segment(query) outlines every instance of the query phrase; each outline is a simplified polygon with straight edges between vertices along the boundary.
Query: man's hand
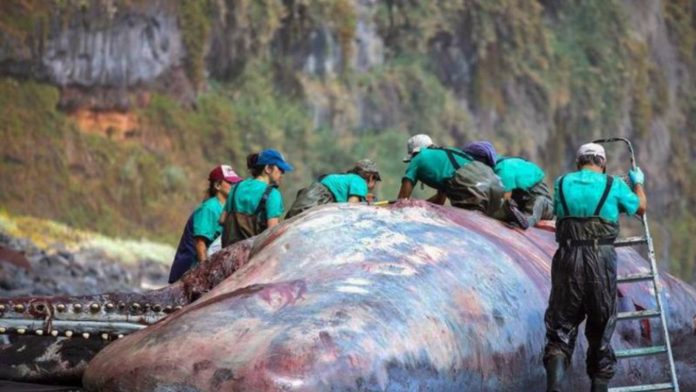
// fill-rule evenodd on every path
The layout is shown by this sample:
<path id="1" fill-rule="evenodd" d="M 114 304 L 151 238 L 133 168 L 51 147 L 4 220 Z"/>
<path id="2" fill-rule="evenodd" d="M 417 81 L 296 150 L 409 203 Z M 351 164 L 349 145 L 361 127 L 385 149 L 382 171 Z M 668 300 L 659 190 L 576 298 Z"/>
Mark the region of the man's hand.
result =
<path id="1" fill-rule="evenodd" d="M 409 199 L 413 191 L 414 184 L 409 180 L 409 179 L 406 178 L 402 179 L 402 184 L 397 198 L 400 199 Z"/>
<path id="2" fill-rule="evenodd" d="M 439 190 L 436 194 L 427 200 L 428 202 L 440 205 L 444 205 L 447 199 L 447 195 L 443 192 Z"/>
<path id="3" fill-rule="evenodd" d="M 634 168 L 636 169 L 629 170 L 628 174 L 633 187 L 637 185 L 643 185 L 645 180 L 644 174 L 643 174 L 642 170 L 638 167 Z"/>
<path id="4" fill-rule="evenodd" d="M 280 221 L 279 218 L 271 218 L 267 220 L 267 228 L 269 229 L 279 224 Z"/>

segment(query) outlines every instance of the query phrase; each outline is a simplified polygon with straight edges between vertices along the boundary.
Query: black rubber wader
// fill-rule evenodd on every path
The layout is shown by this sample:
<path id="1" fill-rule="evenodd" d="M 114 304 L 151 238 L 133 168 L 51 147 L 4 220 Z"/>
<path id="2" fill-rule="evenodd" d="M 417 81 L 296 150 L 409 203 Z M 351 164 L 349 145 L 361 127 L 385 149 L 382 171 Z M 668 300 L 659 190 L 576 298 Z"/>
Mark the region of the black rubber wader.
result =
<path id="1" fill-rule="evenodd" d="M 265 190 L 254 213 L 250 215 L 235 211 L 233 202 L 232 211 L 228 212 L 227 217 L 223 225 L 221 244 L 223 248 L 235 243 L 259 234 L 267 228 L 267 220 L 265 210 L 266 201 L 273 187 L 270 184 Z M 237 187 L 235 187 L 232 196 L 232 200 L 235 199 Z"/>
<path id="2" fill-rule="evenodd" d="M 288 219 L 314 207 L 330 203 L 335 202 L 334 194 L 324 185 L 319 182 L 315 182 L 309 186 L 298 191 L 296 199 L 286 215 L 284 219 Z"/>
<path id="3" fill-rule="evenodd" d="M 588 341 L 586 363 L 587 375 L 598 382 L 611 380 L 615 373 L 616 358 L 610 342 L 615 327 L 617 308 L 617 255 L 613 244 L 619 232 L 619 225 L 598 216 L 611 188 L 612 179 L 608 176 L 607 187 L 592 217 L 564 217 L 557 221 L 556 230 L 556 237 L 559 247 L 553 257 L 551 274 L 552 284 L 548 307 L 545 314 L 545 321 L 547 342 L 544 354 L 544 363 L 548 371 L 553 358 L 559 356 L 563 358 L 567 367 L 570 362 L 576 341 L 579 324 L 586 318 L 585 334 Z M 559 194 L 566 216 L 569 215 L 562 188 L 562 178 Z"/>

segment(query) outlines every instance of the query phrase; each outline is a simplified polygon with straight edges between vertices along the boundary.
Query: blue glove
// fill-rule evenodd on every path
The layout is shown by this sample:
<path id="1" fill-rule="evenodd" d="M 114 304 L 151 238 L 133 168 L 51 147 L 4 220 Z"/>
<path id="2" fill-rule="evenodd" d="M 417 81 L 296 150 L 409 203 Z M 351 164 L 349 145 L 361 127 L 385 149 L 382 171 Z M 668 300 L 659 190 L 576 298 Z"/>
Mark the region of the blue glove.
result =
<path id="1" fill-rule="evenodd" d="M 645 178 L 644 174 L 643 173 L 639 167 L 635 167 L 637 168 L 633 170 L 629 170 L 628 174 L 631 181 L 633 185 L 634 186 L 638 184 L 644 184 Z"/>

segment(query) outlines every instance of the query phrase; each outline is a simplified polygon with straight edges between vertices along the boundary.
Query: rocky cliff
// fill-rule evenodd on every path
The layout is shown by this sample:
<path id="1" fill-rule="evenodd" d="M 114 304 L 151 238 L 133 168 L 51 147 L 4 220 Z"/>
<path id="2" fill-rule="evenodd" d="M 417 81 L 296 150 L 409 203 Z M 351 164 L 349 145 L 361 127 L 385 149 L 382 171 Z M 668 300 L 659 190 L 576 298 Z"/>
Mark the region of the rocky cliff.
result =
<path id="1" fill-rule="evenodd" d="M 403 166 L 399 161 L 407 134 L 427 131 L 443 144 L 459 144 L 472 139 L 489 138 L 505 153 L 525 155 L 543 164 L 550 179 L 571 167 L 577 144 L 601 136 L 629 136 L 636 144 L 639 163 L 648 176 L 648 190 L 662 257 L 676 274 L 693 280 L 696 251 L 689 238 L 696 229 L 693 206 L 696 173 L 691 162 L 696 155 L 696 0 L 557 1 L 475 0 L 418 2 L 405 0 L 199 0 L 182 2 L 133 0 L 51 1 L 14 0 L 0 2 L 0 112 L 5 120 L 0 129 L 3 134 L 0 201 L 5 208 L 52 217 L 114 233 L 138 233 L 175 240 L 194 199 L 207 169 L 220 160 L 242 166 L 246 152 L 266 146 L 281 147 L 300 169 L 286 180 L 284 195 L 288 199 L 315 174 L 346 167 L 357 156 L 370 155 L 377 159 L 389 177 L 382 185 L 382 197 L 393 199 Z M 32 188 L 33 179 L 46 178 L 52 194 Z M 626 162 L 626 155 L 619 149 L 609 151 L 614 162 Z"/>

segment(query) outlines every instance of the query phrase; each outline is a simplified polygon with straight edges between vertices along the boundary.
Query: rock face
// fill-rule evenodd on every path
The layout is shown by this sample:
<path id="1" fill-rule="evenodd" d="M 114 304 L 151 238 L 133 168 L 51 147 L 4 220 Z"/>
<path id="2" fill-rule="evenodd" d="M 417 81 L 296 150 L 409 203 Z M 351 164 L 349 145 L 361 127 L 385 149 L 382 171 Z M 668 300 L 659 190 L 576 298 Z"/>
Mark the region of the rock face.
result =
<path id="1" fill-rule="evenodd" d="M 8 34 L 0 52 L 0 70 L 6 74 L 43 80 L 61 87 L 63 95 L 60 105 L 63 109 L 70 111 L 85 107 L 97 110 L 116 110 L 125 111 L 132 108 L 131 95 L 146 89 L 160 90 L 171 93 L 177 92 L 172 86 L 166 87 L 163 81 L 170 80 L 179 72 L 185 55 L 175 9 L 160 1 L 146 6 L 128 9 L 118 9 L 114 3 L 94 2 L 90 5 L 77 8 L 53 9 L 48 18 L 35 26 L 36 30 L 24 43 L 33 45 L 30 50 Z M 181 98 L 193 99 L 193 92 L 184 77 L 184 85 L 178 88 L 187 90 L 188 95 Z"/>
<path id="2" fill-rule="evenodd" d="M 184 54 L 175 16 L 159 11 L 152 15 L 144 14 L 122 15 L 109 21 L 109 25 L 101 25 L 91 21 L 91 17 L 100 17 L 86 14 L 82 20 L 78 20 L 66 30 L 56 28 L 50 32 L 41 62 L 46 68 L 51 82 L 61 86 L 78 86 L 88 88 L 94 86 L 129 88 L 154 81 L 172 68 L 180 66 Z"/>
<path id="3" fill-rule="evenodd" d="M 580 143 L 602 136 L 626 136 L 636 142 L 638 160 L 646 173 L 652 211 L 661 211 L 662 259 L 689 260 L 682 276 L 696 275 L 696 254 L 684 233 L 694 230 L 694 214 L 686 209 L 696 202 L 696 188 L 691 163 L 696 155 L 696 99 L 695 8 L 691 2 L 638 0 L 547 1 L 492 0 L 488 1 L 430 2 L 358 0 L 299 1 L 253 0 L 132 1 L 104 0 L 49 2 L 38 0 L 0 1 L 0 75 L 52 83 L 60 88 L 59 109 L 70 113 L 81 129 L 91 129 L 113 140 L 142 142 L 150 150 L 190 150 L 189 142 L 162 129 L 181 128 L 193 135 L 202 123 L 215 124 L 204 137 L 235 139 L 234 150 L 223 153 L 238 159 L 267 140 L 288 145 L 282 138 L 311 140 L 313 131 L 324 131 L 347 145 L 367 135 L 393 132 L 403 137 L 419 132 L 430 132 L 441 145 L 457 145 L 475 139 L 490 138 L 502 151 L 536 160 L 546 169 L 549 180 L 572 168 L 574 151 Z M 137 108 L 152 107 L 152 93 L 164 94 L 195 110 L 206 88 L 229 100 L 199 114 L 206 120 L 183 121 L 160 105 L 153 113 L 139 117 Z M 301 125 L 257 123 L 258 118 L 284 118 L 291 111 Z M 252 105 L 236 99 L 258 86 L 258 96 Z M 609 151 L 612 164 L 628 163 L 624 151 Z M 278 107 L 291 101 L 303 114 Z M 22 153 L 1 151 L 11 163 Z M 199 155 L 211 156 L 205 145 Z M 296 128 L 308 128 L 299 138 Z M 267 135 L 276 130 L 283 135 Z"/>
<path id="4" fill-rule="evenodd" d="M 670 163 L 666 158 L 673 135 L 669 128 L 685 126 L 679 86 L 690 83 L 689 54 L 679 54 L 679 44 L 691 41 L 675 32 L 681 19 L 688 18 L 688 9 L 661 8 L 659 2 L 642 1 L 629 4 L 613 1 L 608 5 L 532 4 L 508 15 L 504 12 L 506 1 L 498 0 L 488 8 L 476 4 L 416 6 L 392 2 L 334 0 L 323 5 L 285 2 L 282 6 L 272 2 L 226 1 L 207 2 L 207 6 L 188 8 L 165 1 L 139 3 L 95 0 L 51 8 L 34 2 L 8 2 L 3 6 L 9 14 L 25 16 L 39 8 L 47 15 L 21 27 L 0 24 L 0 72 L 4 74 L 48 81 L 62 88 L 61 108 L 71 111 L 82 108 L 123 111 L 146 103 L 145 91 L 161 91 L 190 104 L 195 100 L 195 88 L 207 74 L 218 80 L 235 80 L 253 60 L 271 58 L 281 87 L 304 94 L 317 126 L 365 129 L 400 127 L 412 109 L 400 86 L 385 82 L 366 90 L 347 85 L 340 93 L 323 82 L 337 80 L 346 72 L 365 74 L 398 56 L 427 56 L 428 68 L 454 96 L 479 133 L 520 139 L 518 149 L 535 159 L 542 150 L 540 146 L 556 143 L 567 125 L 580 129 L 585 140 L 609 132 L 591 125 L 607 126 L 611 116 L 611 134 L 625 136 L 650 131 L 650 143 L 660 153 L 640 155 L 650 166 L 661 167 Z M 603 75 L 594 93 L 601 93 L 601 83 L 615 83 L 616 91 L 607 89 L 606 108 L 589 102 L 577 104 L 570 100 L 582 91 L 571 84 L 585 72 L 579 62 L 590 61 L 588 71 Z M 577 21 L 589 21 L 581 32 L 592 42 L 593 25 L 605 28 L 610 17 L 620 26 L 607 31 L 606 45 L 580 42 L 584 37 L 567 38 L 564 34 Z M 460 139 L 469 131 L 450 129 L 451 138 Z M 557 45 L 569 45 L 570 55 L 552 46 L 550 35 Z M 307 83 L 317 77 L 322 87 L 317 93 L 317 83 Z M 413 20 L 417 12 L 423 12 L 422 20 Z M 643 102 L 652 101 L 652 110 Z M 657 179 L 658 187 L 668 186 Z M 330 104 L 340 98 L 341 104 Z"/>
<path id="5" fill-rule="evenodd" d="M 507 228 L 501 223 L 474 212 L 417 202 L 400 204 L 388 209 L 333 204 L 313 209 L 256 238 L 247 262 L 199 300 L 157 323 L 109 345 L 90 362 L 83 379 L 87 391 L 213 390 L 284 390 L 307 391 L 346 390 L 432 390 L 445 391 L 480 390 L 512 391 L 544 389 L 545 379 L 541 358 L 544 342 L 543 316 L 550 288 L 550 261 L 556 246 L 552 232 L 535 228 L 524 232 Z M 696 339 L 692 320 L 696 313 L 696 290 L 666 274 L 662 276 L 669 307 L 670 326 L 677 351 L 678 370 L 683 391 L 696 388 L 696 369 L 692 365 Z M 652 357 L 621 362 L 613 385 L 666 381 L 664 358 Z M 617 350 L 659 343 L 656 322 L 644 321 L 621 322 L 612 342 Z M 621 286 L 620 312 L 654 307 L 647 283 Z M 568 390 L 588 390 L 589 383 L 584 373 L 585 338 L 580 338 L 568 383 Z M 620 275 L 644 269 L 645 261 L 633 251 L 619 250 Z"/>

